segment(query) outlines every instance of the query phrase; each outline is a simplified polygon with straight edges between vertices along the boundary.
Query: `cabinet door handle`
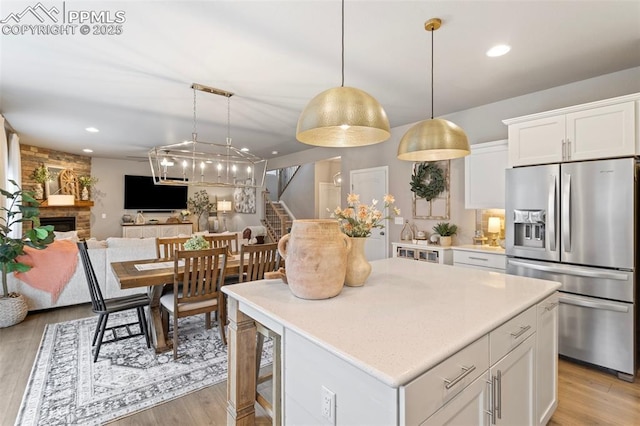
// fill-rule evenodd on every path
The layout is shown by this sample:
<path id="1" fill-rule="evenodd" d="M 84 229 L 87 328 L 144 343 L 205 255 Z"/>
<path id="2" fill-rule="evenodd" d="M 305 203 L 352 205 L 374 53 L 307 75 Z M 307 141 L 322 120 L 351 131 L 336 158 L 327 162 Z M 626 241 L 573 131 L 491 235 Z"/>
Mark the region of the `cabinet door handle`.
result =
<path id="1" fill-rule="evenodd" d="M 561 153 L 562 160 L 565 160 L 566 158 L 566 143 L 565 139 L 563 139 L 561 140 L 562 146 L 562 155 Z"/>
<path id="2" fill-rule="evenodd" d="M 496 425 L 496 407 L 498 395 L 497 394 L 497 376 L 492 376 L 492 391 L 491 395 L 492 403 L 492 410 L 493 414 L 492 419 L 492 424 Z"/>
<path id="3" fill-rule="evenodd" d="M 501 419 L 501 370 L 497 370 L 497 397 L 496 414 L 498 419 Z"/>
<path id="4" fill-rule="evenodd" d="M 545 311 L 550 311 L 557 307 L 558 306 L 558 302 L 555 302 L 551 303 L 544 307 Z"/>
<path id="5" fill-rule="evenodd" d="M 532 327 L 529 325 L 525 326 L 521 326 L 519 331 L 514 333 L 510 333 L 512 337 L 516 338 L 516 339 L 518 338 L 528 331 Z"/>
<path id="6" fill-rule="evenodd" d="M 569 139 L 567 139 L 567 159 L 570 160 L 571 160 L 571 140 Z"/>
<path id="7" fill-rule="evenodd" d="M 484 258 L 478 257 L 469 256 L 469 259 L 476 260 L 484 261 L 488 261 L 489 260 L 488 258 Z"/>
<path id="8" fill-rule="evenodd" d="M 444 379 L 446 389 L 449 389 L 453 387 L 466 377 L 468 375 L 476 369 L 477 368 L 473 365 L 469 367 L 462 366 L 462 373 L 455 378 L 453 379 Z"/>
<path id="9" fill-rule="evenodd" d="M 488 414 L 491 420 L 491 424 L 495 424 L 494 403 L 494 379 L 493 376 L 491 380 L 485 380 L 489 387 L 489 399 L 488 403 L 489 409 L 483 411 L 487 414 Z"/>

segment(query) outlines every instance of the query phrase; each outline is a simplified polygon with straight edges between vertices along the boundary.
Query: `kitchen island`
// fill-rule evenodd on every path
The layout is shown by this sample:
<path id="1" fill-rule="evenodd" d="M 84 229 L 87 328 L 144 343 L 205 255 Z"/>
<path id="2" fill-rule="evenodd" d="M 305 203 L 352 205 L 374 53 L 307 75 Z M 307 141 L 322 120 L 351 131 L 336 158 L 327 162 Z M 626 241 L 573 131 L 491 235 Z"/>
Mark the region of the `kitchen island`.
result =
<path id="1" fill-rule="evenodd" d="M 503 418 L 521 423 L 542 423 L 555 411 L 557 370 L 553 369 L 557 355 L 557 321 L 542 321 L 542 313 L 557 313 L 555 295 L 559 283 L 483 271 L 392 258 L 372 262 L 372 274 L 362 288 L 345 287 L 335 299 L 307 300 L 296 298 L 281 280 L 266 280 L 223 287 L 229 298 L 229 361 L 228 424 L 251 424 L 254 420 L 256 320 L 281 337 L 282 409 L 284 424 L 419 424 L 428 419 L 441 422 L 460 414 L 478 424 Z M 536 385 L 536 367 L 542 360 L 552 383 L 546 386 L 552 395 L 547 408 L 538 403 L 540 387 Z M 542 337 L 548 340 L 544 345 L 539 344 Z M 545 348 L 544 357 L 536 353 Z"/>

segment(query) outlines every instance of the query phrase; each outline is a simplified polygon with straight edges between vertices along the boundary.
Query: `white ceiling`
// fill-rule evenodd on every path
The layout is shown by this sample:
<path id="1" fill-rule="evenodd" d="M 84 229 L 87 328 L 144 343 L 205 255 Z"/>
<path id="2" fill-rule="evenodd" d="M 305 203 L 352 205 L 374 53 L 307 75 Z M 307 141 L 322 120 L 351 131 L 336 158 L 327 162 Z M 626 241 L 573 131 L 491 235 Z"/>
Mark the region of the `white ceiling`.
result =
<path id="1" fill-rule="evenodd" d="M 248 147 L 254 154 L 270 158 L 274 149 L 282 155 L 310 148 L 294 139 L 298 116 L 309 100 L 321 91 L 340 85 L 340 1 L 65 1 L 42 0 L 44 6 L 74 11 L 125 11 L 121 35 L 0 35 L 0 110 L 25 143 L 81 154 L 81 148 L 92 148 L 95 156 L 119 158 L 144 156 L 150 147 L 190 139 L 193 126 L 193 81 L 237 93 L 231 99 L 231 135 L 235 147 Z M 345 1 L 345 84 L 370 92 L 383 105 L 393 127 L 425 119 L 430 115 L 430 34 L 424 30 L 424 21 L 435 16 L 443 19 L 443 27 L 435 33 L 435 116 L 441 115 L 640 65 L 640 1 Z M 227 100 L 222 97 L 197 91 L 197 128 L 200 140 L 223 143 L 226 136 Z M 36 5 L 37 1 L 1 1 L 0 20 Z M 485 56 L 486 49 L 499 42 L 512 45 L 509 55 L 493 59 Z M 33 15 L 26 14 L 19 24 L 38 23 Z M 95 126 L 101 131 L 92 135 L 83 129 Z"/>

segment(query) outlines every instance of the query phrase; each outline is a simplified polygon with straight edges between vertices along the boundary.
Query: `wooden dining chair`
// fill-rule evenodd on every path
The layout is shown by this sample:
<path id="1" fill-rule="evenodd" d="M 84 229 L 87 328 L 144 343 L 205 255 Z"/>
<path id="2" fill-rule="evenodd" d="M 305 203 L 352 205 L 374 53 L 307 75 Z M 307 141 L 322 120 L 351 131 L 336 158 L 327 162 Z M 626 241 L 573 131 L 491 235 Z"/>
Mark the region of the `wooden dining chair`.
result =
<path id="1" fill-rule="evenodd" d="M 254 281 L 263 279 L 265 272 L 270 272 L 278 269 L 280 260 L 277 248 L 277 243 L 271 243 L 269 244 L 242 245 L 240 249 L 240 270 L 246 272 L 240 276 L 239 282 Z"/>
<path id="2" fill-rule="evenodd" d="M 190 238 L 188 237 L 161 237 L 156 239 L 156 258 L 164 260 L 173 260 L 173 255 L 176 250 L 183 250 L 184 243 Z"/>
<path id="3" fill-rule="evenodd" d="M 281 384 L 280 345 L 281 337 L 260 323 L 256 321 L 257 333 L 256 358 L 256 402 L 263 407 L 276 425 L 280 425 L 281 411 Z M 270 244 L 242 245 L 240 251 L 240 271 L 246 271 L 239 276 L 239 282 L 255 281 L 263 279 L 266 272 L 276 271 L 279 267 L 279 255 L 276 242 Z M 265 338 L 271 338 L 273 342 L 273 359 L 271 372 L 260 376 L 261 357 Z M 272 403 L 259 391 L 258 385 L 272 379 Z"/>
<path id="4" fill-rule="evenodd" d="M 211 234 L 202 236 L 210 243 L 210 248 L 228 247 L 230 254 L 237 254 L 239 251 L 239 241 L 237 233 L 231 233 L 229 234 Z"/>
<path id="5" fill-rule="evenodd" d="M 226 318 L 226 313 L 223 294 L 220 290 L 224 283 L 224 279 L 227 255 L 227 251 L 225 247 L 211 249 L 197 250 L 179 250 L 174 252 L 174 274 L 173 293 L 163 295 L 160 299 L 160 304 L 162 309 L 163 321 L 168 322 L 168 317 L 173 316 L 173 355 L 176 360 L 179 339 L 178 332 L 178 319 L 204 313 L 206 317 L 206 328 L 211 329 L 211 312 L 217 312 L 221 339 L 226 344 L 225 326 Z M 184 261 L 184 267 L 179 267 L 180 261 Z M 181 268 L 184 272 L 181 279 L 180 272 Z"/>
<path id="6" fill-rule="evenodd" d="M 137 294 L 104 300 L 98 281 L 89 256 L 86 241 L 82 241 L 77 243 L 85 273 L 90 294 L 93 312 L 99 315 L 91 346 L 95 348 L 93 362 L 97 361 L 102 343 L 109 343 L 133 337 L 144 335 L 146 340 L 147 347 L 150 348 L 151 344 L 144 308 L 149 305 L 150 299 L 146 294 Z M 136 309 L 138 322 L 133 322 L 107 327 L 109 315 L 118 312 L 127 311 L 125 310 Z M 140 332 L 136 333 L 131 333 L 131 326 L 139 324 Z M 108 340 L 104 340 L 105 331 L 111 332 L 112 338 Z"/>

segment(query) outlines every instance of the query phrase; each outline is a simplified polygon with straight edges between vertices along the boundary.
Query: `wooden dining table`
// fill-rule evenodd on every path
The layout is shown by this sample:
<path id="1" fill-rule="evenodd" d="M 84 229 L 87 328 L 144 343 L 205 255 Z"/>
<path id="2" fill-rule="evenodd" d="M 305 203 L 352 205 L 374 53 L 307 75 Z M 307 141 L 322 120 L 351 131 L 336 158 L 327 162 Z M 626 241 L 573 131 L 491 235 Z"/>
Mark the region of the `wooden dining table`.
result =
<path id="1" fill-rule="evenodd" d="M 165 285 L 173 285 L 174 275 L 174 260 L 152 259 L 137 260 L 116 262 L 111 263 L 112 270 L 122 289 L 130 289 L 146 287 L 150 300 L 148 321 L 152 342 L 157 353 L 168 351 L 172 349 L 172 343 L 165 339 L 166 331 L 161 316 L 160 300 Z M 240 259 L 238 254 L 228 256 L 225 267 L 225 276 L 238 275 L 240 271 Z M 179 268 L 178 279 L 182 280 L 182 272 Z M 146 270 L 143 265 L 148 265 Z"/>

